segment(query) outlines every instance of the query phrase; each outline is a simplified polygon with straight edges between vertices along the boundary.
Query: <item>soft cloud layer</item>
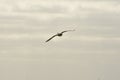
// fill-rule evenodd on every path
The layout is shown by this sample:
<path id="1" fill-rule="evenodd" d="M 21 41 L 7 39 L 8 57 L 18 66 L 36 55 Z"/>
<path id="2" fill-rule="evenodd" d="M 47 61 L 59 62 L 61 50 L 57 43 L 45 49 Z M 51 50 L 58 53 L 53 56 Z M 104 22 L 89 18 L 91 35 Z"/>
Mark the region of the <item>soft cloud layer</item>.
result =
<path id="1" fill-rule="evenodd" d="M 120 72 L 119 70 L 120 64 L 118 61 L 120 60 L 119 50 L 120 44 L 120 22 L 119 24 L 120 18 L 120 5 L 118 0 L 58 0 L 9 0 L 1 0 L 0 3 L 0 60 L 0 64 L 1 68 L 0 77 L 1 80 L 41 80 L 80 80 L 95 80 L 99 77 L 106 80 L 113 80 L 113 78 L 116 80 L 120 80 L 118 75 Z M 67 33 L 61 38 L 56 37 L 48 43 L 45 43 L 45 40 L 58 32 L 69 29 L 76 29 L 76 31 Z"/>

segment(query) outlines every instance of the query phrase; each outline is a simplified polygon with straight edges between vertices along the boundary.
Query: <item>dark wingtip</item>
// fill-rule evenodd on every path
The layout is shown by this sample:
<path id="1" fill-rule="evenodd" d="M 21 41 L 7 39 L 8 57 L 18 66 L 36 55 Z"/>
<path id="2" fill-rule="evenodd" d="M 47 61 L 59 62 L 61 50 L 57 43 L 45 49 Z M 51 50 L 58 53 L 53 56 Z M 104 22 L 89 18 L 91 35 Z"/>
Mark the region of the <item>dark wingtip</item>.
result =
<path id="1" fill-rule="evenodd" d="M 47 43 L 49 41 L 44 41 Z"/>

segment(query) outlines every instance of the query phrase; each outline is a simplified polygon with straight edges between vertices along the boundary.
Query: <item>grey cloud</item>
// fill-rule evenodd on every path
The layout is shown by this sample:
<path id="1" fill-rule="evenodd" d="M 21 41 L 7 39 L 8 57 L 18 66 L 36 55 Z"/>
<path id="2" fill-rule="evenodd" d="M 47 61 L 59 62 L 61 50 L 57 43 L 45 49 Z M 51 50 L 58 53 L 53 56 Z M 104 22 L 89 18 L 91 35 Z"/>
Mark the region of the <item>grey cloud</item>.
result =
<path id="1" fill-rule="evenodd" d="M 88 15 L 85 16 L 87 17 L 80 17 L 83 15 L 79 14 L 75 15 L 68 14 L 67 16 L 59 17 L 56 16 L 56 18 L 51 18 L 48 22 L 46 19 L 46 22 L 41 21 L 30 18 L 24 18 L 24 15 L 23 17 L 19 16 L 15 16 L 11 17 L 7 16 L 8 17 L 0 17 L 2 18 L 1 20 L 5 19 L 7 21 L 11 23 L 9 24 L 11 24 L 13 21 L 16 25 L 15 25 L 11 25 L 11 26 L 15 26 L 15 27 L 11 28 L 8 28 L 7 31 L 10 30 L 10 31 L 6 33 L 9 33 L 11 31 L 11 32 L 18 33 L 27 33 L 25 32 L 32 33 L 30 32 L 34 33 L 37 32 L 39 33 L 44 32 L 44 33 L 48 30 L 53 32 L 54 31 L 61 28 L 65 28 L 63 29 L 70 28 L 68 27 L 66 26 L 71 26 L 72 29 L 73 28 L 75 27 L 73 26 L 78 26 L 74 28 L 76 28 L 78 29 L 78 33 L 76 34 L 77 36 L 81 35 L 85 35 L 90 36 L 90 35 L 99 36 L 106 36 L 111 37 L 109 36 L 113 37 L 114 36 L 119 37 L 119 28 L 118 30 L 119 26 L 118 28 L 119 22 L 119 14 L 115 13 L 107 12 L 97 12 L 96 10 L 94 11 Z M 43 26 L 48 28 L 45 28 L 41 30 L 41 26 L 42 28 Z M 16 19 L 17 21 L 18 19 L 18 23 L 17 24 L 16 24 Z M 48 8 L 47 8 L 48 10 L 50 9 Z M 33 23 L 33 25 L 30 24 Z M 17 25 L 19 27 L 17 27 L 16 26 Z M 4 27 L 3 29 L 5 30 Z M 74 25 L 72 26 L 70 25 Z M 40 24 L 41 23 L 43 24 Z M 47 27 L 48 26 L 50 27 Z M 39 32 L 40 31 L 42 32 Z M 112 33 L 113 32 L 115 33 Z"/>
<path id="2" fill-rule="evenodd" d="M 58 14 L 67 12 L 67 7 L 62 6 L 55 4 L 57 5 L 52 4 L 54 5 L 48 5 L 48 7 L 46 3 L 46 5 L 38 4 L 40 5 L 32 5 L 28 6 L 27 10 L 26 8 L 21 8 L 21 6 L 15 6 L 17 7 L 13 8 L 13 11 L 18 12 L 19 12 L 23 13 L 21 12 L 25 13 L 23 12 L 28 13 L 47 13 L 51 14 L 49 13 L 53 14 L 57 14 L 58 12 Z M 27 4 L 26 5 L 27 7 Z"/>
<path id="3" fill-rule="evenodd" d="M 99 1 L 101 0 L 74 0 L 61 1 L 60 6 L 58 0 L 54 3 L 50 2 L 51 0 L 45 0 L 46 6 L 37 5 L 42 1 L 40 0 L 32 0 L 30 1 L 25 1 L 28 6 L 24 5 L 18 5 L 15 9 L 14 4 L 8 13 L 4 11 L 0 17 L 0 66 L 1 71 L 0 73 L 2 76 L 0 79 L 5 79 L 14 80 L 18 79 L 27 80 L 25 79 L 33 80 L 37 79 L 42 80 L 54 80 L 58 79 L 73 80 L 77 79 L 78 80 L 82 79 L 83 80 L 96 80 L 103 72 L 104 77 L 102 79 L 114 78 L 119 80 L 119 72 L 120 74 L 119 67 L 119 53 L 120 41 L 119 28 L 120 22 L 119 24 L 120 18 L 119 20 L 120 15 L 119 14 L 120 12 L 115 10 L 115 8 L 120 8 L 115 6 L 115 4 L 108 1 L 114 1 L 112 0 L 102 0 L 104 4 L 103 7 L 99 7 L 94 3 L 98 1 L 99 6 L 103 6 Z M 64 34 L 61 38 L 57 37 L 52 40 L 48 43 L 43 42 L 47 39 L 58 32 L 67 29 L 76 29 L 76 31 Z M 90 5 L 89 1 L 93 1 L 94 6 Z M 85 2 L 83 6 L 78 2 Z M 115 7 L 111 9 L 107 7 Z M 20 0 L 23 4 L 24 1 Z M 72 4 L 76 2 L 77 4 Z M 47 5 L 49 3 L 52 5 Z M 12 0 L 11 0 L 11 4 L 12 4 Z M 19 0 L 15 1 L 15 2 L 19 1 Z M 11 5 L 6 6 L 7 7 Z"/>
<path id="4" fill-rule="evenodd" d="M 49 29 L 53 29 L 57 27 L 58 28 L 76 28 L 78 32 L 78 35 L 82 34 L 85 35 L 91 35 L 89 34 L 93 35 L 106 36 L 118 36 L 118 37 L 120 36 L 119 33 L 119 24 L 120 26 L 119 21 L 119 14 L 117 17 L 116 14 L 111 14 L 105 13 L 103 14 L 97 14 L 89 15 L 89 17 L 85 18 L 80 18 L 80 16 L 70 17 L 72 18 L 68 17 L 70 18 L 57 18 L 53 20 L 50 22 L 49 23 L 50 25 L 54 25 L 52 26 L 50 26 Z"/>
<path id="5" fill-rule="evenodd" d="M 1 23 L 0 31 L 1 35 L 4 34 L 2 35 L 6 34 L 4 35 L 9 34 L 19 34 L 17 35 L 21 34 L 25 34 L 36 33 L 45 32 L 42 30 L 46 27 L 44 27 L 45 21 L 39 20 L 39 21 L 36 19 L 32 17 L 23 15 L 10 15 L 4 14 L 6 15 L 0 15 L 0 25 Z"/>

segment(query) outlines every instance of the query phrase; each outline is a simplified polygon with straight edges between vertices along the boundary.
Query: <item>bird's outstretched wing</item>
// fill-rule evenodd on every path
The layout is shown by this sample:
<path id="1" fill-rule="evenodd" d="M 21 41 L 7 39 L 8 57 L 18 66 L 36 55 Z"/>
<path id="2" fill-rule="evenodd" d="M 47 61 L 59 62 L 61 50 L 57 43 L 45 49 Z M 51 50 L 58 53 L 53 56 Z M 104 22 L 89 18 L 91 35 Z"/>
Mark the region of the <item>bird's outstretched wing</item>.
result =
<path id="1" fill-rule="evenodd" d="M 64 33 L 70 31 L 76 31 L 74 30 L 65 30 L 67 31 L 63 31 L 60 33 Z"/>
<path id="2" fill-rule="evenodd" d="M 55 35 L 53 36 L 44 42 L 47 42 L 51 40 L 53 38 L 57 36 L 58 35 Z"/>

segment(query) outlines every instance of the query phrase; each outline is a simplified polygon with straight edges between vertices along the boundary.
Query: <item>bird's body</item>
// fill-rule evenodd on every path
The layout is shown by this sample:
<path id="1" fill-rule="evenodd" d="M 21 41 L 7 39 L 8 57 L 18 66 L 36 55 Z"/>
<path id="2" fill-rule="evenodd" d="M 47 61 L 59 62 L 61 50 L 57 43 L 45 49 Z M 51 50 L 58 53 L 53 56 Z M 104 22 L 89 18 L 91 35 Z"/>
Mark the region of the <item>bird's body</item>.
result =
<path id="1" fill-rule="evenodd" d="M 58 33 L 47 40 L 45 41 L 47 42 L 51 40 L 53 38 L 57 36 L 61 37 L 63 34 L 64 33 L 70 31 L 76 31 L 74 30 L 68 30 L 64 31 L 60 32 L 62 33 Z"/>
<path id="2" fill-rule="evenodd" d="M 61 37 L 63 34 L 62 33 L 58 33 L 57 36 Z"/>

